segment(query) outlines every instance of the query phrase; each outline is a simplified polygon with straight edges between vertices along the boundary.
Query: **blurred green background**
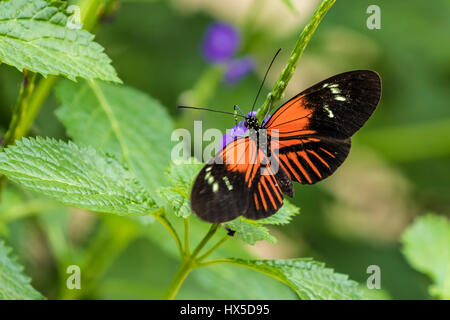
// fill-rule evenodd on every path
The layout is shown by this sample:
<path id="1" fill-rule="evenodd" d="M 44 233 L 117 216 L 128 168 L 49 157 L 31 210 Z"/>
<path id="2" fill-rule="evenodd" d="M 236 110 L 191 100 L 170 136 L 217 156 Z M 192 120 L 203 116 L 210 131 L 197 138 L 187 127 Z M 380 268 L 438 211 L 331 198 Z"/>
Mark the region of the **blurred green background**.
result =
<path id="1" fill-rule="evenodd" d="M 296 185 L 294 203 L 301 207 L 301 214 L 288 226 L 273 231 L 279 238 L 277 245 L 259 243 L 251 248 L 231 240 L 222 250 L 223 254 L 275 258 L 312 257 L 364 284 L 368 276 L 366 268 L 374 264 L 381 267 L 383 296 L 398 299 L 430 299 L 427 290 L 431 280 L 409 267 L 400 250 L 399 236 L 415 217 L 429 211 L 448 216 L 450 212 L 450 89 L 450 43 L 448 39 L 450 28 L 450 1 L 421 1 L 379 0 L 375 3 L 381 8 L 381 30 L 368 30 L 366 8 L 375 2 L 362 0 L 351 2 L 338 0 L 318 28 L 305 52 L 285 95 L 286 99 L 318 81 L 338 73 L 355 69 L 374 69 L 382 76 L 383 94 L 379 107 L 363 129 L 354 136 L 354 143 L 348 159 L 332 177 L 314 186 Z M 262 96 L 270 91 L 305 23 L 318 5 L 318 1 L 292 1 L 295 9 L 289 9 L 282 0 L 200 0 L 115 1 L 113 8 L 96 30 L 96 40 L 104 47 L 124 83 L 148 93 L 165 105 L 179 127 L 191 129 L 193 120 L 203 120 L 203 129 L 218 128 L 223 131 L 235 125 L 232 117 L 204 112 L 176 110 L 177 103 L 188 102 L 230 111 L 235 103 L 245 110 L 249 110 L 268 63 L 277 49 L 283 49 L 270 74 Z M 160 226 L 155 224 L 139 230 L 119 217 L 112 218 L 64 207 L 21 190 L 9 183 L 0 206 L 0 230 L 14 248 L 36 288 L 50 298 L 68 297 L 59 290 L 65 276 L 57 266 L 62 261 L 76 260 L 88 252 L 98 268 L 92 272 L 95 283 L 88 293 L 76 298 L 160 298 L 179 264 L 174 255 L 171 240 Z M 194 271 L 180 291 L 178 298 L 295 298 L 292 292 L 283 285 L 264 276 L 236 267 L 223 266 Z M 202 78 L 211 77 L 211 67 L 201 56 L 200 45 L 206 28 L 214 21 L 230 22 L 239 29 L 242 37 L 239 56 L 249 55 L 256 60 L 256 71 L 234 85 L 207 78 L 209 94 L 197 97 L 191 93 Z M 0 64 L 0 132 L 5 132 L 23 75 L 10 66 Z M 53 96 L 45 104 L 32 130 L 32 134 L 67 139 L 63 128 L 53 113 L 58 104 Z M 102 240 L 115 243 L 110 252 L 101 249 Z M 204 232 L 205 224 L 195 221 L 199 238 Z M 220 284 L 231 281 L 235 286 L 233 293 Z"/>

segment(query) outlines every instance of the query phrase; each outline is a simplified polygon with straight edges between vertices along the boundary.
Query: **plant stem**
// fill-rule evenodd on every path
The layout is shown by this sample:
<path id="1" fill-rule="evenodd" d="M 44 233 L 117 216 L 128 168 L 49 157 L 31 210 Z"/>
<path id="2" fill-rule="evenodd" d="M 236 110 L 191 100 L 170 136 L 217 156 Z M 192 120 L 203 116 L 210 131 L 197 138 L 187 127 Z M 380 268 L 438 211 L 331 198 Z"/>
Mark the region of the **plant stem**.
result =
<path id="1" fill-rule="evenodd" d="M 20 125 L 23 121 L 23 120 L 27 115 L 30 98 L 34 90 L 34 86 L 36 75 L 35 73 L 24 70 L 24 79 L 22 82 L 17 100 L 13 110 L 11 121 L 8 129 L 5 135 L 4 142 L 4 147 L 14 143 L 16 139 L 21 138 L 20 131 Z"/>
<path id="2" fill-rule="evenodd" d="M 17 130 L 17 134 L 16 139 L 19 139 L 27 134 L 31 127 L 41 107 L 49 95 L 51 90 L 56 82 L 58 78 L 57 76 L 50 76 L 40 79 L 30 99 L 25 116 L 18 125 Z"/>
<path id="3" fill-rule="evenodd" d="M 191 256 L 191 257 L 195 258 L 203 247 L 207 244 L 207 243 L 213 236 L 217 230 L 219 226 L 219 224 L 212 224 L 208 232 L 202 240 L 194 250 Z"/>
<path id="4" fill-rule="evenodd" d="M 164 297 L 164 299 L 171 300 L 173 300 L 178 292 L 182 284 L 186 278 L 189 273 L 195 268 L 193 261 L 189 258 L 187 259 L 183 259 L 181 264 L 172 281 L 168 288 Z"/>
<path id="5" fill-rule="evenodd" d="M 185 255 L 182 245 L 181 241 L 176 231 L 170 222 L 165 215 L 164 211 L 160 214 L 156 214 L 152 215 L 153 217 L 165 227 L 174 239 L 178 248 L 179 252 L 182 257 Z"/>
<path id="6" fill-rule="evenodd" d="M 231 237 L 231 236 L 227 234 L 221 239 L 212 247 L 204 254 L 197 258 L 197 261 L 202 261 L 210 255 L 219 247 Z"/>
<path id="7" fill-rule="evenodd" d="M 257 113 L 258 120 L 262 121 L 268 110 L 270 104 L 274 105 L 279 102 L 295 70 L 299 60 L 311 38 L 317 27 L 327 12 L 337 0 L 323 0 L 320 6 L 316 10 L 308 23 L 303 30 L 298 39 L 287 63 L 285 67 L 271 92 L 267 97 L 263 105 Z"/>
<path id="8" fill-rule="evenodd" d="M 209 230 L 205 236 L 197 246 L 191 255 L 182 255 L 182 261 L 180 266 L 167 290 L 164 299 L 168 299 L 170 300 L 174 299 L 184 281 L 189 273 L 198 266 L 198 263 L 203 256 L 207 256 L 215 250 L 224 242 L 223 239 L 217 243 L 201 257 L 197 259 L 196 257 L 214 235 L 218 229 L 220 225 L 218 224 L 212 224 Z"/>
<path id="9" fill-rule="evenodd" d="M 191 255 L 190 254 L 190 245 L 189 240 L 190 226 L 190 222 L 189 217 L 188 217 L 184 219 L 184 225 L 185 229 L 184 236 L 184 251 L 187 256 Z"/>

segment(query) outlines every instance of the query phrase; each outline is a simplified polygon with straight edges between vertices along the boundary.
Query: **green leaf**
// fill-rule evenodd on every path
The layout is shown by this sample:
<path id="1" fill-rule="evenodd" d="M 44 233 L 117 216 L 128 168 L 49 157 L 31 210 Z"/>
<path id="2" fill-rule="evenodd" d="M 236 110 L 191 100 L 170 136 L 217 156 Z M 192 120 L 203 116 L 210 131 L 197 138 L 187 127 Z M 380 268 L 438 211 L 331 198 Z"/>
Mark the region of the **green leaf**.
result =
<path id="1" fill-rule="evenodd" d="M 405 232 L 402 237 L 403 249 L 403 253 L 411 265 L 417 270 L 426 274 L 432 279 L 434 284 L 430 289 L 431 295 L 444 299 L 450 299 L 450 222 L 447 218 L 431 214 L 417 218 L 414 222 Z"/>
<path id="2" fill-rule="evenodd" d="M 23 274 L 23 267 L 18 264 L 15 260 L 10 257 L 10 253 L 11 249 L 5 246 L 4 242 L 0 240 L 0 300 L 20 300 L 43 299 L 44 297 L 31 286 L 29 278 Z"/>
<path id="3" fill-rule="evenodd" d="M 95 211 L 124 215 L 128 214 L 141 215 L 148 214 L 156 209 L 153 201 L 148 194 L 144 192 L 142 187 L 131 172 L 111 156 L 103 156 L 91 147 L 80 147 L 71 142 L 67 143 L 47 138 L 39 138 L 33 139 L 25 139 L 18 141 L 16 146 L 10 146 L 0 153 L 0 172 L 17 183 L 28 189 L 39 192 L 55 199 L 65 204 Z"/>
<path id="4" fill-rule="evenodd" d="M 282 225 L 290 223 L 293 217 L 298 214 L 300 213 L 300 208 L 292 204 L 284 198 L 284 203 L 281 209 L 275 214 L 269 217 L 264 219 L 258 220 L 258 223 L 265 224 Z"/>
<path id="5" fill-rule="evenodd" d="M 259 220 L 251 220 L 240 217 L 232 221 L 227 223 L 228 227 L 236 232 L 236 236 L 248 244 L 253 245 L 258 241 L 266 240 L 272 243 L 276 243 L 276 238 L 270 234 L 268 229 L 262 225 L 266 224 L 279 225 L 288 224 L 294 216 L 298 214 L 300 209 L 284 199 L 284 203 L 281 209 L 275 214 L 267 218 Z"/>
<path id="6" fill-rule="evenodd" d="M 323 263 L 314 261 L 310 258 L 298 258 L 300 259 L 280 260 L 253 260 L 231 259 L 224 259 L 223 262 L 241 265 L 263 273 L 275 278 L 285 283 L 293 289 L 301 299 L 307 300 L 352 299 L 362 299 L 362 293 L 358 287 L 358 283 L 348 279 L 347 275 L 336 273 L 331 269 L 325 267 Z"/>
<path id="7" fill-rule="evenodd" d="M 186 218 L 191 215 L 190 194 L 194 180 L 204 164 L 198 163 L 195 159 L 191 159 L 183 163 L 176 164 L 172 162 L 171 166 L 167 170 L 167 178 L 173 186 L 160 188 L 158 191 L 159 195 L 166 200 L 168 205 L 173 209 L 175 215 L 179 217 Z"/>
<path id="8" fill-rule="evenodd" d="M 276 243 L 276 238 L 270 234 L 268 229 L 257 222 L 252 220 L 248 220 L 240 217 L 228 223 L 227 222 L 227 226 L 234 231 L 236 231 L 236 236 L 248 244 L 253 245 L 258 241 L 266 240 L 272 243 Z"/>
<path id="9" fill-rule="evenodd" d="M 102 82 L 84 82 L 79 84 L 67 81 L 59 82 L 56 90 L 56 94 L 62 105 L 57 111 L 57 115 L 66 127 L 68 135 L 72 137 L 79 144 L 90 145 L 96 148 L 115 155 L 129 166 L 139 180 L 150 192 L 163 185 L 167 185 L 167 180 L 164 173 L 170 162 L 172 122 L 164 107 L 158 102 L 142 92 L 127 86 L 119 86 Z"/>
<path id="10" fill-rule="evenodd" d="M 0 61 L 13 66 L 20 70 L 26 69 L 45 75 L 63 75 L 75 81 L 77 77 L 89 79 L 98 79 L 117 82 L 121 82 L 110 63 L 111 61 L 105 53 L 103 47 L 93 41 L 94 36 L 85 30 L 67 28 L 68 17 L 65 12 L 65 6 L 58 2 L 39 0 L 12 0 L 0 2 Z"/>

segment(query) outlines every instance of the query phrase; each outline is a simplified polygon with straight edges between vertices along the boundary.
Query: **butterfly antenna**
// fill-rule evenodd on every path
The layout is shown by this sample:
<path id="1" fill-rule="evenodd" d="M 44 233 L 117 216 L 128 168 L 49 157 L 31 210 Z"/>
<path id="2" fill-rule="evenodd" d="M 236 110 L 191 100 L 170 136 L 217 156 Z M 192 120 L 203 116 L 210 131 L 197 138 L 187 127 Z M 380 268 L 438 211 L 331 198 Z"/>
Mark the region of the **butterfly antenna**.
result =
<path id="1" fill-rule="evenodd" d="M 266 72 L 262 82 L 260 86 L 257 94 L 253 104 L 252 107 L 252 111 L 253 111 L 260 93 L 262 89 L 267 76 L 270 69 L 277 56 L 281 50 L 281 47 L 276 53 L 273 58 Z"/>
<path id="2" fill-rule="evenodd" d="M 230 115 L 244 117 L 244 118 L 246 117 L 242 115 L 229 112 L 222 111 L 205 108 L 194 107 L 186 106 L 179 106 L 176 108 L 183 109 L 189 109 L 200 110 L 213 112 L 225 114 L 229 114 Z"/>

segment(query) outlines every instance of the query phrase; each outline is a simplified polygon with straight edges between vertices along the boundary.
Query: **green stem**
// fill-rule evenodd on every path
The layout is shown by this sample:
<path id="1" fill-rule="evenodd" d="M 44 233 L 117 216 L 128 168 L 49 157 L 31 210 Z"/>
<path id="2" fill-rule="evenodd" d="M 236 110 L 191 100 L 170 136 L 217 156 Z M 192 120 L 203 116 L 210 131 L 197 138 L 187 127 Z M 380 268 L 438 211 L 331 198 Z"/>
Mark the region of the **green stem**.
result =
<path id="1" fill-rule="evenodd" d="M 219 247 L 230 238 L 232 237 L 227 234 L 221 239 L 212 247 L 205 253 L 199 257 L 198 256 L 197 261 L 202 261 L 209 256 Z"/>
<path id="2" fill-rule="evenodd" d="M 174 239 L 178 248 L 179 252 L 182 257 L 185 255 L 182 245 L 181 241 L 176 231 L 170 222 L 165 215 L 164 211 L 162 214 L 154 214 L 153 217 L 164 226 Z"/>
<path id="3" fill-rule="evenodd" d="M 30 98 L 34 90 L 36 74 L 35 73 L 24 70 L 24 79 L 21 85 L 18 97 L 16 103 L 14 107 L 12 116 L 10 124 L 8 129 L 5 135 L 4 146 L 12 145 L 17 139 L 21 137 L 20 130 L 20 125 L 23 121 L 27 115 L 28 111 L 28 107 L 30 103 Z"/>
<path id="4" fill-rule="evenodd" d="M 40 79 L 30 99 L 26 113 L 26 115 L 18 125 L 17 131 L 17 135 L 16 140 L 26 135 L 30 129 L 41 107 L 49 95 L 51 90 L 56 82 L 58 78 L 57 76 L 47 76 L 49 77 Z"/>
<path id="5" fill-rule="evenodd" d="M 207 243 L 213 236 L 219 227 L 221 225 L 217 224 L 212 224 L 208 232 L 202 240 L 197 246 L 194 250 L 191 256 L 193 258 L 195 258 L 203 247 L 207 244 Z"/>
<path id="6" fill-rule="evenodd" d="M 195 268 L 194 261 L 189 258 L 183 260 L 171 283 L 168 288 L 164 297 L 164 299 L 169 300 L 173 300 L 177 294 L 182 284 L 186 278 L 189 273 Z"/>
<path id="7" fill-rule="evenodd" d="M 288 62 L 274 86 L 273 90 L 267 97 L 262 107 L 257 113 L 257 118 L 262 121 L 268 110 L 270 104 L 274 105 L 279 102 L 297 66 L 298 62 L 311 38 L 317 27 L 327 12 L 337 0 L 323 0 L 320 6 L 317 8 L 309 22 L 305 27 L 300 35 L 290 56 Z"/>
<path id="8" fill-rule="evenodd" d="M 208 232 L 205 236 L 197 246 L 191 255 L 182 255 L 183 258 L 180 266 L 167 290 L 164 299 L 173 300 L 178 292 L 182 284 L 190 272 L 197 267 L 199 260 L 196 258 L 199 253 L 214 235 L 218 229 L 220 225 L 218 224 L 212 224 Z M 217 249 L 218 245 L 214 245 L 214 250 Z M 210 249 L 207 253 L 212 252 Z"/>
<path id="9" fill-rule="evenodd" d="M 190 226 L 190 222 L 189 217 L 188 217 L 184 219 L 184 225 L 185 229 L 184 236 L 184 251 L 187 256 L 191 255 L 190 254 L 190 245 L 189 240 Z"/>

